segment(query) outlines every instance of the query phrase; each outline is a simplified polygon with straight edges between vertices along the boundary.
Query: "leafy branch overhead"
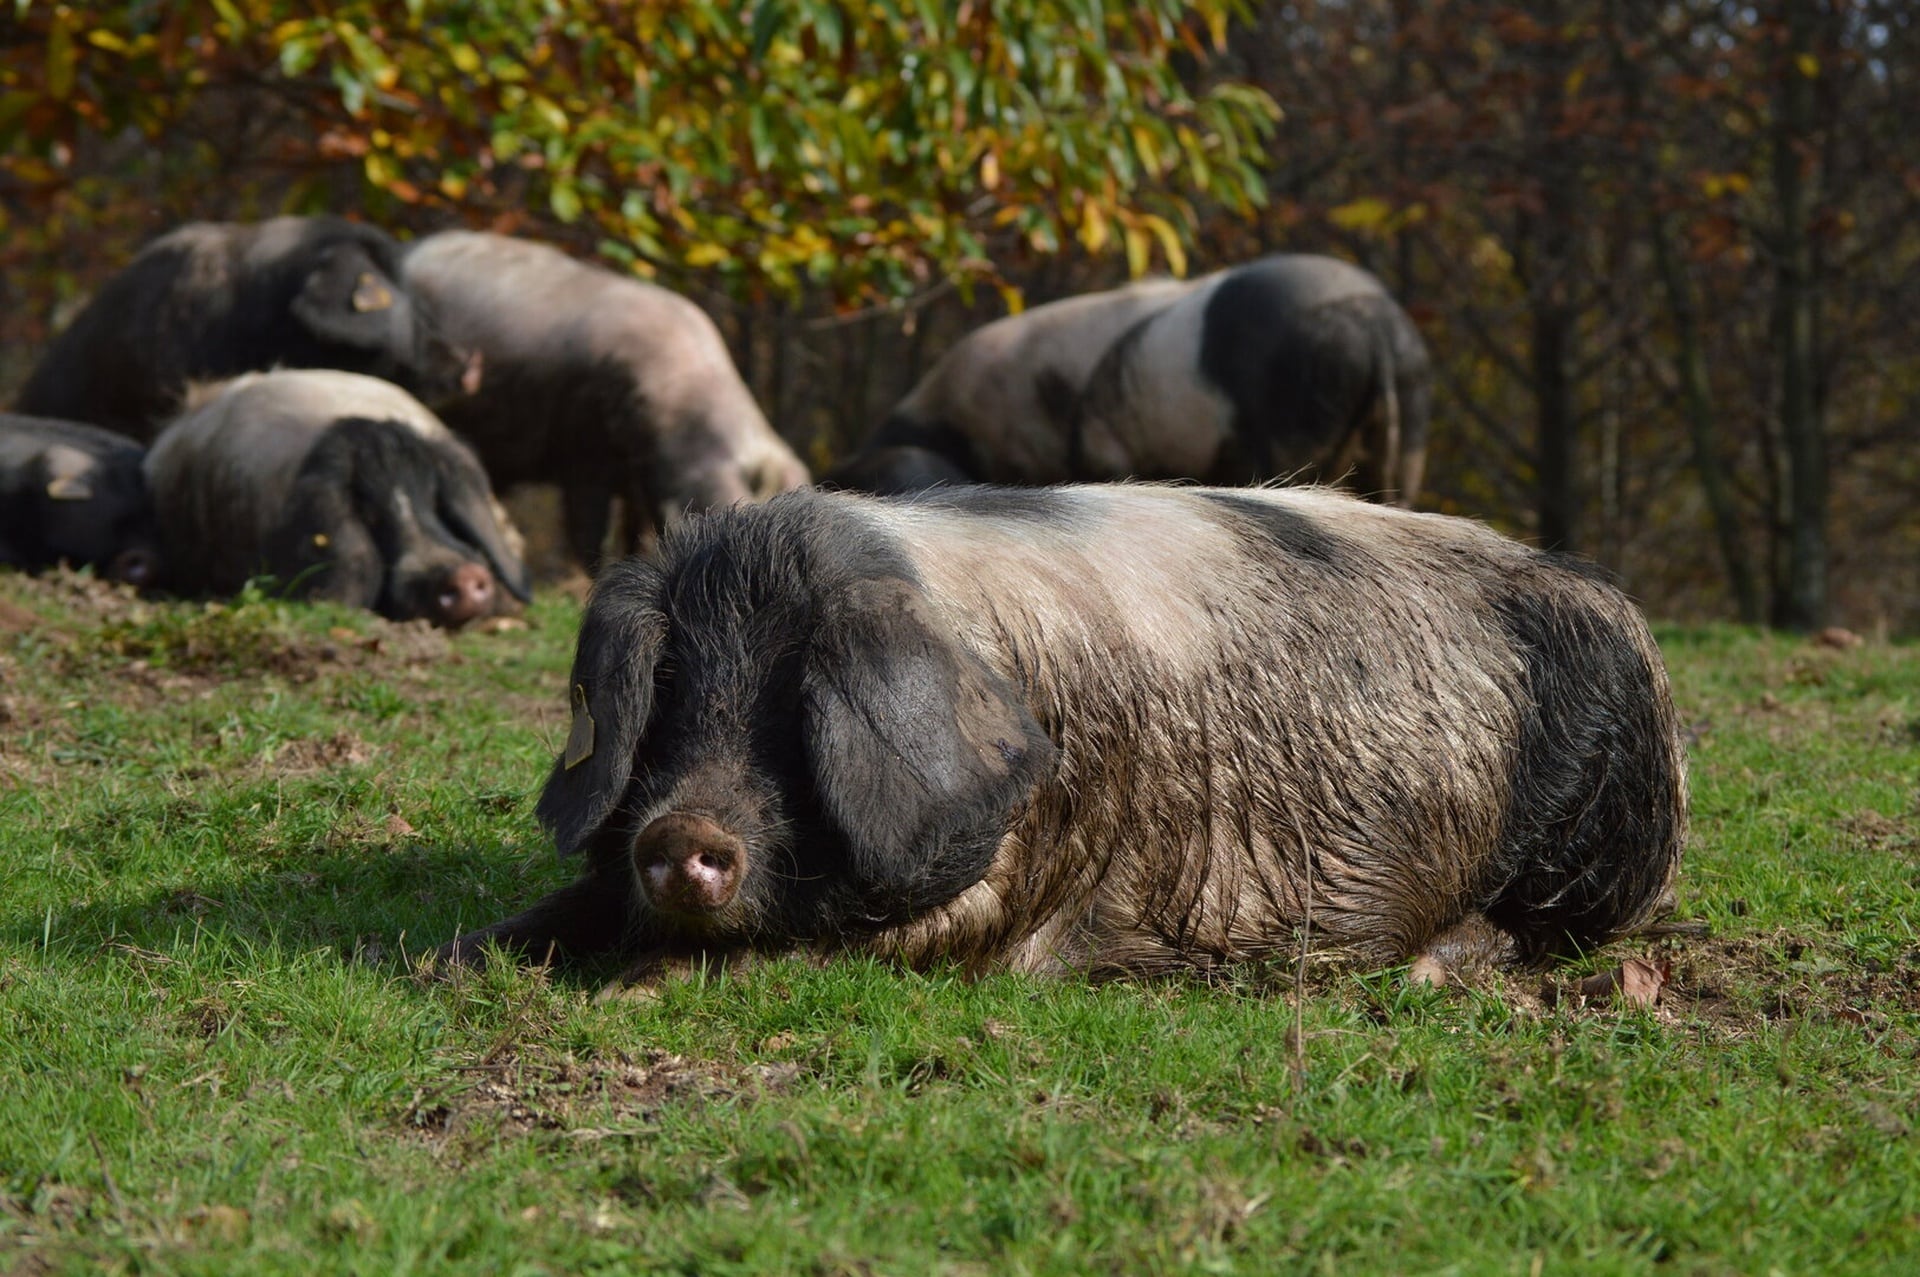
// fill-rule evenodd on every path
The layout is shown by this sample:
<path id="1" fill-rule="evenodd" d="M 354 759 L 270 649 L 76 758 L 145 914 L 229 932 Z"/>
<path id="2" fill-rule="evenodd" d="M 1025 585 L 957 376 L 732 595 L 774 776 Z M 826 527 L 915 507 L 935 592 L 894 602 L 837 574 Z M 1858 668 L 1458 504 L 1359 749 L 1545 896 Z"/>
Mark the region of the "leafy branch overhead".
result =
<path id="1" fill-rule="evenodd" d="M 1205 73 L 1245 0 L 913 0 L 764 0 L 748 5 L 678 0 L 478 0 L 438 6 L 415 0 L 216 0 L 208 5 L 68 6 L 25 0 L 0 57 L 0 166 L 12 187 L 58 188 L 83 144 L 133 128 L 156 141 L 221 92 L 264 93 L 305 120 L 290 167 L 356 167 L 364 185 L 403 205 L 443 206 L 498 220 L 524 208 L 637 265 L 714 268 L 748 293 L 793 292 L 809 281 L 868 298 L 900 295 L 945 277 L 998 279 L 993 259 L 1057 252 L 1071 240 L 1091 252 L 1123 251 L 1136 274 L 1156 264 L 1181 272 L 1200 203 L 1246 212 L 1262 202 L 1264 143 L 1280 113 L 1264 92 Z"/>

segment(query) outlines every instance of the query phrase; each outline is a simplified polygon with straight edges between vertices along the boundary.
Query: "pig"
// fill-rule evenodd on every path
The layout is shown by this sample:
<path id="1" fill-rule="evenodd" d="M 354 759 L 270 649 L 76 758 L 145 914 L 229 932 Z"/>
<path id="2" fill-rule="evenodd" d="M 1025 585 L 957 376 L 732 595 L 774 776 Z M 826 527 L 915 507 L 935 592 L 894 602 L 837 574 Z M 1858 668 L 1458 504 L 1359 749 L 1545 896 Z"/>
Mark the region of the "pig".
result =
<path id="1" fill-rule="evenodd" d="M 497 486 L 550 481 L 560 487 L 567 545 L 590 571 L 598 562 L 618 499 L 628 522 L 620 545 L 630 551 L 650 545 L 653 533 L 695 510 L 768 497 L 808 483 L 808 470 L 771 428 L 739 376 L 716 326 L 698 306 L 668 290 L 575 260 L 549 245 L 488 233 L 446 230 L 412 245 L 401 268 L 404 286 L 436 309 L 453 340 L 480 353 L 486 369 L 485 392 L 440 406 L 447 422 L 476 448 Z"/>
<path id="2" fill-rule="evenodd" d="M 1422 482 L 1432 395 L 1431 362 L 1416 327 L 1374 276 L 1337 258 L 1283 253 L 1190 281 L 1155 280 L 1045 305 L 985 326 L 952 348 L 848 461 L 826 476 L 836 486 L 879 493 L 908 490 L 956 472 L 975 481 L 1034 484 L 1133 477 L 1235 483 L 1281 478 L 1351 476 L 1361 492 L 1410 506 Z"/>
<path id="3" fill-rule="evenodd" d="M 159 538 L 142 468 L 146 449 L 124 436 L 84 424 L 0 413 L 0 563 L 34 572 L 62 562 L 91 567 L 102 577 L 140 587 L 154 586 L 160 579 Z"/>
<path id="4" fill-rule="evenodd" d="M 94 423 L 147 442 L 180 407 L 187 385 L 280 366 L 334 368 L 391 379 L 432 401 L 477 385 L 479 364 L 443 339 L 430 313 L 408 297 L 397 281 L 400 246 L 384 230 L 332 216 L 285 216 L 254 223 L 188 223 L 148 244 L 126 268 L 110 279 L 50 345 L 17 398 L 18 411 Z"/>
<path id="5" fill-rule="evenodd" d="M 187 412 L 163 431 L 148 454 L 146 471 L 174 584 L 185 592 L 232 593 L 256 575 L 270 574 L 297 593 L 362 607 L 396 620 L 424 618 L 446 629 L 508 611 L 531 594 L 515 531 L 493 498 L 479 462 L 427 408 L 391 382 L 332 370 L 280 370 L 193 388 Z"/>
<path id="6" fill-rule="evenodd" d="M 658 561 L 630 560 L 603 573 L 583 621 L 570 680 L 574 724 L 536 810 L 563 854 L 584 854 L 584 876 L 521 913 L 444 945 L 443 963 L 473 963 L 501 950 L 533 960 L 620 956 L 637 982 L 686 961 L 724 965 L 763 954 L 877 954 L 909 966 L 1111 977 L 1200 970 L 1313 945 L 1370 966 L 1423 958 L 1448 970 L 1540 963 L 1620 937 L 1669 905 L 1687 818 L 1684 754 L 1662 659 L 1635 607 L 1588 566 L 1533 550 L 1468 520 L 1409 512 L 1321 488 L 1222 489 L 1120 484 L 1037 489 L 961 486 L 887 500 L 816 489 L 693 521 L 665 536 Z"/>
<path id="7" fill-rule="evenodd" d="M 824 477 L 832 486 L 884 495 L 950 482 L 1041 484 L 1065 482 L 1081 477 L 1070 451 L 1080 392 L 1108 348 L 1129 328 L 1192 290 L 1187 281 L 1149 279 L 1116 289 L 1053 301 L 992 322 L 970 333 L 944 355 L 853 454 Z"/>
<path id="8" fill-rule="evenodd" d="M 1431 360 L 1415 325 L 1372 274 L 1336 258 L 1282 253 L 1206 277 L 1179 299 L 1132 327 L 1109 348 L 1086 382 L 1074 428 L 1080 478 L 1195 478 L 1217 483 L 1241 483 L 1272 478 L 1347 477 L 1366 495 L 1410 506 L 1423 482 L 1432 392 Z"/>

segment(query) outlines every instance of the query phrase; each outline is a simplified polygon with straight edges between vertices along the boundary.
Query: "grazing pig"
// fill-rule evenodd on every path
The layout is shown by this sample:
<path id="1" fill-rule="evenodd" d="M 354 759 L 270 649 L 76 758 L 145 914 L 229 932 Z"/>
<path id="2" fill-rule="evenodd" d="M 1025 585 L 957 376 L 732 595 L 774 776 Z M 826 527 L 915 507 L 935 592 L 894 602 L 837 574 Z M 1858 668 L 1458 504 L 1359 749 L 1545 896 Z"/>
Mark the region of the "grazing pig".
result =
<path id="1" fill-rule="evenodd" d="M 947 351 L 854 454 L 824 478 L 834 486 L 886 495 L 954 481 L 1024 484 L 1060 483 L 1082 477 L 1070 451 L 1079 395 L 1089 375 L 1113 342 L 1137 323 L 1192 290 L 1187 282 L 1157 279 L 1041 305 L 988 324 L 972 332 Z"/>
<path id="2" fill-rule="evenodd" d="M 0 563 L 35 571 L 63 561 L 92 567 L 103 577 L 143 587 L 157 584 L 160 563 L 158 534 L 142 469 L 145 449 L 124 436 L 81 424 L 0 413 Z"/>
<path id="3" fill-rule="evenodd" d="M 553 481 L 561 490 L 567 543 L 581 563 L 591 569 L 598 563 L 615 498 L 626 510 L 625 549 L 637 549 L 688 511 L 765 498 L 807 483 L 807 469 L 771 428 L 737 373 L 718 330 L 699 306 L 667 290 L 574 260 L 548 245 L 488 233 L 443 231 L 412 246 L 403 264 L 405 286 L 436 308 L 453 340 L 482 354 L 486 369 L 486 393 L 440 405 L 448 423 L 475 446 L 497 486 Z"/>
<path id="4" fill-rule="evenodd" d="M 525 602 L 530 590 L 514 532 L 490 492 L 480 464 L 426 408 L 392 383 L 344 372 L 283 370 L 195 388 L 186 414 L 165 429 L 150 451 L 146 468 L 173 580 L 186 592 L 230 593 L 263 572 L 308 595 L 363 607 L 397 620 L 423 617 L 447 629 L 512 608 L 506 594 Z"/>
<path id="5" fill-rule="evenodd" d="M 664 963 L 786 950 L 875 952 L 910 964 L 1110 975 L 1199 967 L 1291 949 L 1300 932 L 1361 962 L 1531 963 L 1620 936 L 1659 909 L 1680 860 L 1686 812 L 1682 747 L 1661 659 L 1635 607 L 1578 563 L 1541 554 L 1467 520 L 1404 512 L 1321 489 L 1218 489 L 1109 485 L 1033 490 L 959 486 L 890 502 L 817 490 L 695 521 L 665 537 L 659 562 L 629 560 L 603 574 L 583 622 L 571 682 L 574 726 L 538 808 L 563 853 L 585 852 L 585 877 L 516 916 L 444 946 L 443 961 L 472 961 L 490 942 L 535 958 L 620 952 L 645 979 Z"/>
<path id="6" fill-rule="evenodd" d="M 1075 450 L 1081 478 L 1193 478 L 1231 483 L 1295 476 L 1352 477 L 1359 492 L 1410 505 L 1423 478 L 1433 378 L 1428 353 L 1411 320 L 1372 274 L 1338 259 L 1314 255 L 1275 255 L 1198 280 L 1190 292 L 1128 330 L 1107 352 L 1088 379 L 1076 423 Z"/>
<path id="7" fill-rule="evenodd" d="M 974 480 L 1029 484 L 1134 477 L 1237 483 L 1313 473 L 1339 478 L 1351 472 L 1360 491 L 1410 505 L 1423 477 L 1432 376 L 1427 352 L 1411 321 L 1371 274 L 1335 258 L 1280 254 L 1190 282 L 1154 281 L 1046 305 L 983 327 L 951 349 L 852 458 L 826 477 L 835 485 L 875 492 L 911 489 L 934 457 Z"/>
<path id="8" fill-rule="evenodd" d="M 180 408 L 187 384 L 280 366 L 334 368 L 381 376 L 434 401 L 477 383 L 478 364 L 443 340 L 429 316 L 397 284 L 400 247 L 385 231 L 330 216 L 280 217 L 257 223 L 189 223 L 148 244 L 125 269 L 108 281 L 45 353 L 18 397 L 18 410 L 107 426 L 147 441 Z"/>

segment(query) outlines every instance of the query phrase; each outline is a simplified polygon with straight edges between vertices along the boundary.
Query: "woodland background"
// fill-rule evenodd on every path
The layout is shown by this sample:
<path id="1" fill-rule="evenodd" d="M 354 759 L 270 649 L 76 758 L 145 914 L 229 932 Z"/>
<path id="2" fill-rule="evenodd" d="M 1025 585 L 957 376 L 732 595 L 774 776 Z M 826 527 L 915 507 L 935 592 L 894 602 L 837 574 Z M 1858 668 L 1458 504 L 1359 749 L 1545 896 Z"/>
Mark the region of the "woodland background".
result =
<path id="1" fill-rule="evenodd" d="M 716 314 L 769 417 L 818 466 L 851 447 L 957 336 L 1000 313 L 1152 271 L 1198 273 L 1274 250 L 1333 252 L 1373 268 L 1413 313 L 1436 357 L 1439 389 L 1426 507 L 1464 514 L 1602 560 L 1655 614 L 1913 635 L 1920 625 L 1920 17 L 1910 0 L 1537 0 L 1524 4 L 1399 0 L 1251 4 L 1233 0 L 912 0 L 596 3 L 591 0 L 230 0 L 70 4 L 0 0 L 0 402 L 17 386 L 50 333 L 143 242 L 183 220 L 337 210 L 407 232 L 465 223 L 550 238 L 688 292 Z"/>

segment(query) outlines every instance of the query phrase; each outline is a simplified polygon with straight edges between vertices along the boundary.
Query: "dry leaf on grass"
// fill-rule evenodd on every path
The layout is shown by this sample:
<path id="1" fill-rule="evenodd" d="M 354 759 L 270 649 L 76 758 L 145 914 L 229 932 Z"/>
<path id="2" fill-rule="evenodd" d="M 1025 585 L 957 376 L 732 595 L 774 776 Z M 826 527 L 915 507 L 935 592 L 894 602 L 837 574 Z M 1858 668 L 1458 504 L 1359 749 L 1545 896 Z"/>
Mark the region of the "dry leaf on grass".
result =
<path id="1" fill-rule="evenodd" d="M 1648 1008 L 1656 1005 L 1670 973 L 1671 963 L 1664 961 L 1657 963 L 1642 959 L 1629 958 L 1615 969 L 1589 976 L 1580 981 L 1574 991 L 1589 1004 L 1602 1005 L 1616 1001 L 1627 1007 Z"/>
<path id="2" fill-rule="evenodd" d="M 1830 626 L 1816 633 L 1814 640 L 1816 645 L 1833 649 L 1846 650 L 1862 646 L 1866 640 L 1859 634 L 1839 626 Z"/>

